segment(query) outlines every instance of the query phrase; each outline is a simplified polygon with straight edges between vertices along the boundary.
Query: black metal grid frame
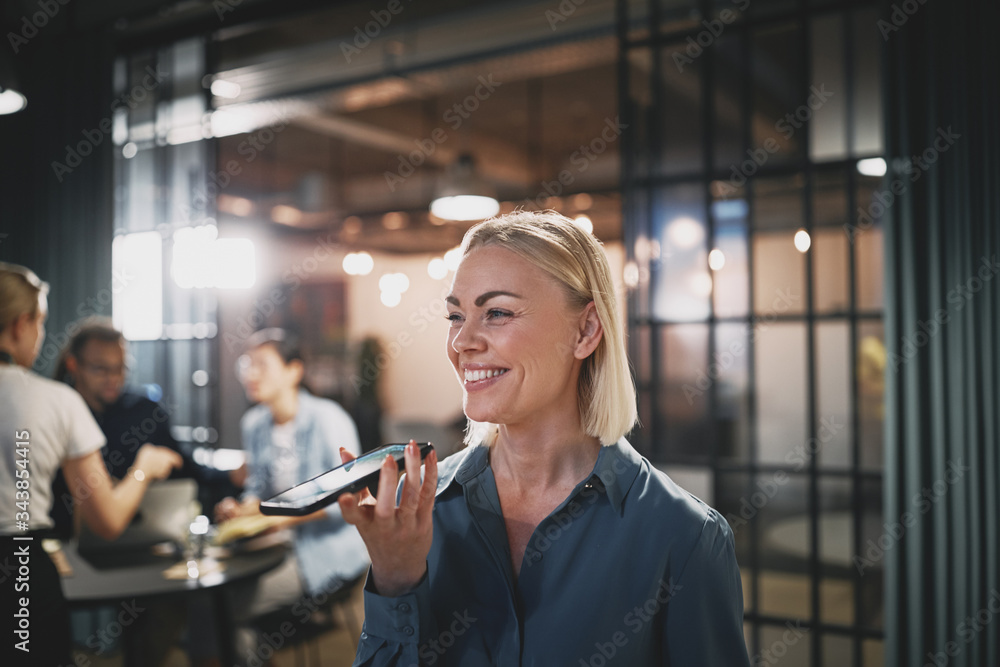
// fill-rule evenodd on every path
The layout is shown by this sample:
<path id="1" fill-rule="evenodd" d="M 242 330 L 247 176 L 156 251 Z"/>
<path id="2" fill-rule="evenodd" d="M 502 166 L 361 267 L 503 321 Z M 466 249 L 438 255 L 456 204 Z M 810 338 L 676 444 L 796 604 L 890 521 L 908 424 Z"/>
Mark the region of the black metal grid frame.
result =
<path id="1" fill-rule="evenodd" d="M 218 336 L 176 340 L 164 332 L 158 340 L 130 342 L 132 357 L 146 356 L 155 370 L 154 376 L 143 378 L 140 373 L 130 372 L 130 383 L 154 382 L 162 388 L 164 400 L 171 399 L 176 405 L 187 404 L 191 419 L 183 420 L 168 411 L 173 432 L 189 432 L 196 427 L 211 429 L 218 433 L 220 426 L 220 407 L 209 388 L 216 384 L 219 371 Z M 177 188 L 189 189 L 193 183 L 176 183 L 172 177 L 173 158 L 170 145 L 157 144 L 145 149 L 153 153 L 153 190 L 157 195 L 147 208 L 152 214 L 154 230 L 163 231 L 173 226 L 168 193 Z M 182 289 L 172 283 L 169 273 L 169 236 L 164 236 L 162 305 L 164 327 L 171 324 L 170 315 L 178 304 L 188 303 L 191 323 L 195 323 L 198 300 L 211 314 L 216 310 L 215 299 L 204 290 L 196 297 L 184 295 Z M 171 71 L 169 60 L 173 54 L 173 45 L 162 44 L 156 47 L 138 50 L 118 55 L 119 65 L 125 69 L 124 90 L 129 90 L 140 82 L 132 80 L 132 74 L 146 66 L 155 67 L 166 60 L 165 70 Z M 148 230 L 149 226 L 131 221 L 128 198 L 119 194 L 115 206 L 115 236 Z M 167 76 L 150 91 L 154 125 L 163 104 L 171 102 L 176 95 L 173 76 Z M 125 168 L 127 162 L 116 146 L 114 158 L 114 182 L 118 193 L 125 193 L 135 186 Z M 195 387 L 192 382 L 179 383 L 172 370 L 180 363 L 185 365 L 183 377 L 191 378 L 194 371 L 201 369 L 209 372 L 208 387 Z M 206 139 L 196 142 L 202 154 L 202 166 L 214 164 L 215 140 Z M 192 225 L 208 223 L 214 216 L 214 198 L 209 197 L 201 220 L 191 221 Z M 187 438 L 176 438 L 184 446 L 215 446 L 215 440 L 195 442 Z M 191 345 L 189 353 L 178 353 L 178 345 Z M 131 127 L 135 119 L 131 110 L 126 124 Z M 206 109 L 211 97 L 210 92 L 204 89 Z M 202 57 L 202 70 L 207 72 L 207 57 Z M 205 323 L 215 324 L 213 316 Z"/>
<path id="2" fill-rule="evenodd" d="M 819 558 L 820 479 L 842 478 L 851 481 L 852 539 L 856 553 L 863 540 L 863 483 L 882 484 L 883 472 L 862 469 L 859 408 L 858 323 L 882 321 L 881 311 L 859 311 L 857 300 L 857 258 L 854 243 L 848 244 L 848 311 L 817 314 L 814 309 L 812 252 L 805 253 L 805 313 L 778 316 L 776 320 L 806 324 L 806 339 L 809 436 L 817 437 L 817 390 L 815 324 L 828 319 L 848 323 L 851 440 L 849 466 L 819 469 L 816 455 L 810 456 L 807 470 L 810 556 L 811 619 L 797 619 L 759 614 L 760 529 L 756 522 L 749 523 L 749 559 L 740 566 L 752 574 L 744 621 L 751 626 L 751 655 L 761 654 L 761 625 L 801 620 L 813 633 L 810 649 L 811 665 L 823 665 L 823 635 L 839 635 L 852 639 L 853 665 L 863 665 L 864 640 L 883 640 L 884 631 L 865 625 L 861 573 L 852 570 L 853 596 L 853 623 L 849 625 L 822 622 L 820 588 L 822 568 Z M 729 176 L 716 169 L 714 151 L 714 57 L 710 45 L 703 54 L 700 108 L 704 125 L 701 134 L 702 169 L 681 175 L 665 176 L 657 169 L 662 136 L 658 118 L 664 106 L 662 79 L 662 53 L 668 45 L 674 46 L 702 31 L 703 25 L 668 33 L 661 32 L 661 0 L 650 0 L 647 31 L 634 39 L 630 33 L 635 27 L 627 0 L 618 0 L 616 12 L 619 48 L 618 93 L 623 121 L 633 127 L 639 115 L 630 98 L 630 51 L 648 48 L 652 53 L 649 81 L 651 100 L 646 120 L 649 155 L 644 174 L 634 133 L 625 132 L 621 146 L 623 222 L 627 261 L 636 262 L 635 241 L 641 236 L 652 238 L 654 191 L 660 187 L 680 183 L 701 184 L 704 197 L 708 249 L 714 247 L 715 222 L 712 209 L 711 181 Z M 756 28 L 795 21 L 799 28 L 803 80 L 796 83 L 807 91 L 810 81 L 810 20 L 828 14 L 844 15 L 844 66 L 848 108 L 845 139 L 850 156 L 854 144 L 853 89 L 855 38 L 850 11 L 875 7 L 874 0 L 845 0 L 819 4 L 798 0 L 794 9 L 761 14 L 753 10 L 725 28 L 729 34 L 739 35 L 747 70 L 752 70 L 753 51 L 749 35 Z M 746 316 L 716 317 L 714 298 L 709 297 L 709 317 L 696 323 L 709 327 L 707 359 L 714 358 L 716 325 L 727 323 L 753 324 L 756 319 L 754 304 L 754 179 L 796 173 L 805 176 L 801 202 L 803 228 L 812 236 L 814 163 L 810 160 L 808 130 L 802 132 L 805 145 L 800 160 L 780 165 L 765 164 L 744 185 L 748 209 L 746 219 L 748 312 Z M 651 368 L 649 384 L 636 383 L 640 394 L 647 393 L 652 409 L 647 426 L 651 458 L 665 460 L 662 444 L 663 418 L 658 412 L 658 376 L 662 368 L 660 331 L 672 321 L 644 315 L 638 289 L 628 291 L 629 330 L 645 325 L 649 330 L 647 354 Z M 791 469 L 758 462 L 754 340 L 749 339 L 746 357 L 748 382 L 747 409 L 749 450 L 746 463 L 720 460 L 716 439 L 708 443 L 708 462 L 715 490 L 719 488 L 723 473 L 746 473 L 748 497 L 759 474 Z M 858 178 L 854 166 L 861 155 L 821 163 L 824 169 L 839 170 L 845 177 L 848 214 L 856 210 Z M 742 149 L 752 148 L 753 78 L 745 76 L 740 94 L 743 110 Z M 696 0 L 700 19 L 716 16 L 724 3 Z M 715 415 L 716 386 L 712 382 L 707 391 L 708 415 Z M 637 336 L 630 336 L 629 347 L 633 361 L 641 358 Z"/>

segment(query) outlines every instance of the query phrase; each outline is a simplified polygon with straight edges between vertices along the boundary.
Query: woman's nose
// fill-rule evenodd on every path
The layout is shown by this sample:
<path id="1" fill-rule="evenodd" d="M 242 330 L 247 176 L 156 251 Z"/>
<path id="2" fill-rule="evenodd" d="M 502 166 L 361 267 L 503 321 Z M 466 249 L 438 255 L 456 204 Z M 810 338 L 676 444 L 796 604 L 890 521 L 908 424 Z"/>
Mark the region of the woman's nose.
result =
<path id="1" fill-rule="evenodd" d="M 476 328 L 474 323 L 467 321 L 466 320 L 453 336 L 451 344 L 452 348 L 457 352 L 461 352 L 473 349 L 481 348 L 483 344 L 482 338 Z"/>

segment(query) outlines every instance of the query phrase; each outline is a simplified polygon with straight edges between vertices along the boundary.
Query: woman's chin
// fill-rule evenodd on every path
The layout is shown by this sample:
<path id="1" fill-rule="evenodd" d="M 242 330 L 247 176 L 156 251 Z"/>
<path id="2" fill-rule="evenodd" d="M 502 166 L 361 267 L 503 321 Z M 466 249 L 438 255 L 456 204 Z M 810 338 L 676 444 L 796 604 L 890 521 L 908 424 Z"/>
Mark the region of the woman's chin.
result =
<path id="1" fill-rule="evenodd" d="M 500 417 L 495 411 L 481 408 L 477 408 L 477 406 L 471 406 L 467 403 L 464 409 L 465 414 L 467 418 L 475 422 L 486 423 L 498 423 L 497 421 Z"/>

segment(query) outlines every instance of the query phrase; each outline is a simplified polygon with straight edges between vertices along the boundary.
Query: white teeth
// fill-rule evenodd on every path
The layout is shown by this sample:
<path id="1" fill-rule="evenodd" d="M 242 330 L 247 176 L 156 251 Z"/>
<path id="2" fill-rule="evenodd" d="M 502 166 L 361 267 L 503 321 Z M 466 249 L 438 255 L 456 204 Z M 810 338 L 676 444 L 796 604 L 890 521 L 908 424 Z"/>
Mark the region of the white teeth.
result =
<path id="1" fill-rule="evenodd" d="M 506 372 L 506 369 L 493 369 L 491 370 L 477 370 L 471 371 L 469 370 L 465 371 L 465 382 L 475 382 L 499 376 Z"/>

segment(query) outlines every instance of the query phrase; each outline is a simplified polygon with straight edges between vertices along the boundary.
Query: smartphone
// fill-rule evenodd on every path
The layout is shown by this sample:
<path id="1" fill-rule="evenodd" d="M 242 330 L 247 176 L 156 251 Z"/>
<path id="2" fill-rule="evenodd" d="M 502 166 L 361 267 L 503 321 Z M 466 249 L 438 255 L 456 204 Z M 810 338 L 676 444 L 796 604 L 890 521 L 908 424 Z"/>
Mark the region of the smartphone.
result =
<path id="1" fill-rule="evenodd" d="M 363 455 L 354 460 L 319 475 L 260 503 L 261 514 L 270 515 L 298 516 L 310 514 L 335 502 L 339 496 L 345 493 L 356 493 L 364 488 L 377 489 L 380 470 L 386 455 L 392 455 L 397 463 L 398 470 L 405 470 L 405 460 L 404 455 L 406 444 L 397 443 L 386 445 Z M 432 443 L 418 443 L 418 448 L 422 461 L 433 448 Z"/>

